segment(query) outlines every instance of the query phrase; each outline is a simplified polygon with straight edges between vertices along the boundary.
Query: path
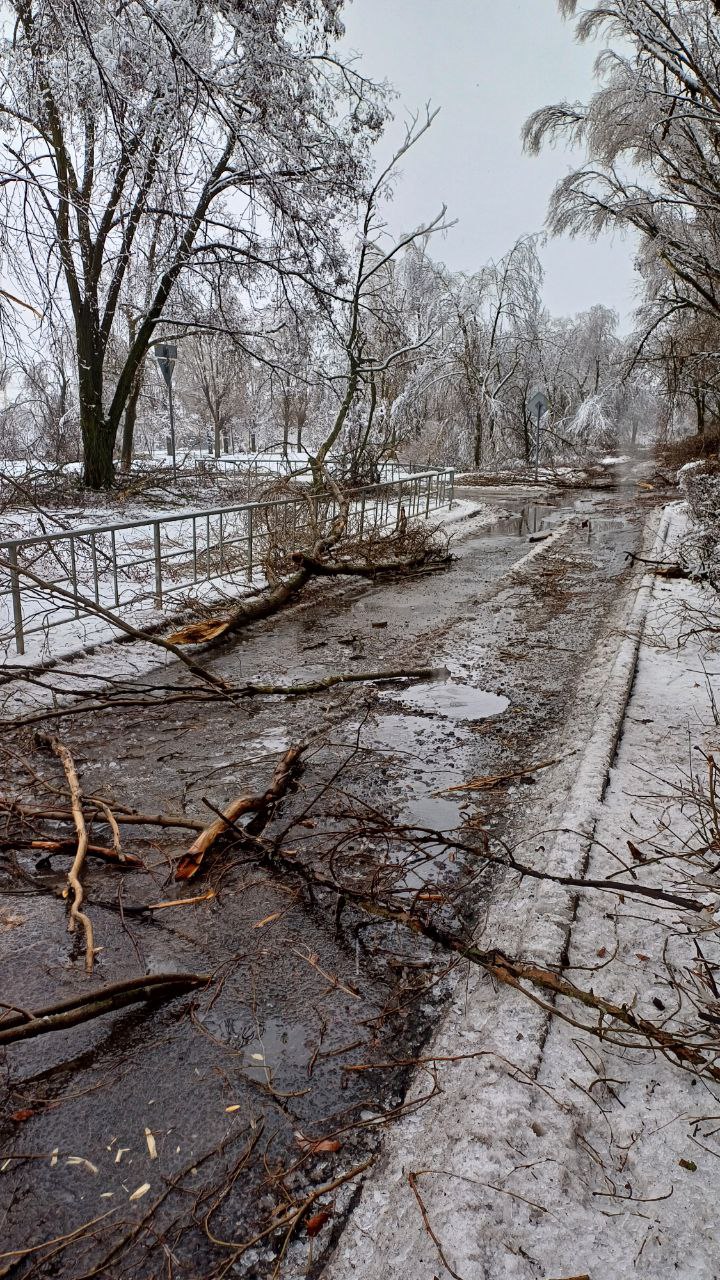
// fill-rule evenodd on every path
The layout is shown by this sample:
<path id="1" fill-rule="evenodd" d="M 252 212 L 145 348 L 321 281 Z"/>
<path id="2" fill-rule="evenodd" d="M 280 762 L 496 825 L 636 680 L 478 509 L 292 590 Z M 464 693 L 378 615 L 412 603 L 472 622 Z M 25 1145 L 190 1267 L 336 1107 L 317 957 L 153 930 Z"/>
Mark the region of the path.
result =
<path id="1" fill-rule="evenodd" d="M 198 888 L 215 887 L 215 900 L 151 917 L 131 915 L 132 905 L 175 895 L 167 860 L 183 847 L 176 836 L 138 829 L 133 844 L 154 862 L 153 879 L 91 868 L 88 898 L 100 947 L 97 982 L 168 969 L 216 972 L 219 980 L 188 1019 L 186 1002 L 123 1014 L 7 1050 L 7 1100 L 0 1130 L 2 1233 L 6 1249 L 23 1248 L 73 1231 L 111 1208 L 113 1215 L 66 1247 L 62 1274 L 76 1278 L 111 1259 L 129 1277 L 161 1276 L 169 1247 L 176 1278 L 220 1273 L 233 1252 L 212 1240 L 247 1240 L 275 1204 L 363 1164 L 379 1141 L 378 1121 L 401 1102 L 407 1079 L 403 1070 L 367 1074 L 344 1071 L 349 1064 L 417 1054 L 447 993 L 442 984 L 423 991 L 424 953 L 378 924 L 357 940 L 352 912 L 334 929 L 332 903 L 307 904 L 297 890 L 240 861 L 218 860 Z M 603 494 L 561 497 L 551 513 L 558 526 L 573 513 L 569 526 L 529 558 L 523 496 L 504 492 L 492 498 L 508 516 L 487 533 L 465 525 L 452 569 L 408 583 L 356 584 L 341 592 L 316 588 L 306 603 L 252 632 L 212 661 L 213 670 L 229 677 L 310 679 L 333 671 L 411 664 L 447 667 L 451 679 L 405 689 L 348 686 L 308 700 L 260 699 L 242 708 L 166 704 L 150 714 L 118 711 L 60 723 L 88 791 L 101 789 L 142 810 L 208 815 L 203 799 L 220 808 L 239 792 L 265 787 L 279 751 L 324 724 L 328 729 L 285 813 L 300 811 L 326 787 L 343 759 L 342 791 L 404 822 L 514 838 L 531 804 L 541 814 L 572 784 L 574 750 L 588 736 L 595 711 L 591 693 L 616 646 L 629 573 L 626 553 L 639 549 L 644 518 L 633 498 Z M 32 1007 L 83 989 L 82 964 L 64 929 L 61 859 L 42 869 L 26 852 L 0 881 L 0 956 L 3 1000 Z M 438 790 L 481 774 L 504 774 L 557 757 L 561 762 L 526 782 L 465 798 L 436 796 Z M 271 1275 L 273 1250 L 263 1241 L 243 1256 L 249 1275 Z M 341 1150 L 306 1154 L 298 1144 L 297 1131 L 317 1137 L 333 1133 Z M 13 1275 L 52 1275 L 53 1264 L 30 1255 L 16 1265 Z M 312 824 L 333 823 L 337 787 L 317 808 Z M 313 1248 L 322 1258 L 342 1220 L 331 1216 Z M 289 1273 L 306 1274 L 307 1240 L 292 1247 Z M 181 685 L 187 677 L 171 666 L 144 679 Z M 32 768 L 58 782 L 52 763 L 37 755 Z M 462 908 L 477 917 L 488 882 Z M 157 1150 L 153 1160 L 145 1130 L 151 1130 Z M 297 838 L 315 840 L 311 824 Z"/>

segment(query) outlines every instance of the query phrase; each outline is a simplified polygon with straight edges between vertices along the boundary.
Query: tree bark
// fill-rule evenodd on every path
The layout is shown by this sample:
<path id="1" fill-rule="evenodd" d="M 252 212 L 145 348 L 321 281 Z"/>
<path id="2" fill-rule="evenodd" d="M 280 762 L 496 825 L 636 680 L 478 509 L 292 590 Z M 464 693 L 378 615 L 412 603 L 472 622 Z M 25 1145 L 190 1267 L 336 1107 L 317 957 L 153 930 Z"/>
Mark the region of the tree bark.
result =
<path id="1" fill-rule="evenodd" d="M 480 467 L 482 459 L 483 431 L 483 425 L 482 410 L 476 409 L 475 431 L 474 454 L 474 466 L 477 470 Z"/>
<path id="2" fill-rule="evenodd" d="M 137 416 L 137 409 L 142 382 L 141 367 L 137 373 L 125 411 L 123 430 L 121 461 L 121 470 L 125 473 L 129 472 L 132 464 L 134 445 L 134 434 Z"/>
<path id="3" fill-rule="evenodd" d="M 83 479 L 86 486 L 97 491 L 112 487 L 114 480 L 114 450 L 115 432 L 101 414 L 94 415 L 88 407 L 81 405 L 81 426 L 84 460 Z"/>

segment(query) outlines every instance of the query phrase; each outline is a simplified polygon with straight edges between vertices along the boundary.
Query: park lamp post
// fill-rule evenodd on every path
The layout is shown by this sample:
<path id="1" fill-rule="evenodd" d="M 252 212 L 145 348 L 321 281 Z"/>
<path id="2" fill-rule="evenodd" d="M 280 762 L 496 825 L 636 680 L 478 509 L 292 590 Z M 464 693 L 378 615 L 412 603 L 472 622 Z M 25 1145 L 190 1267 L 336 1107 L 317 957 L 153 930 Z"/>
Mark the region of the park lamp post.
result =
<path id="1" fill-rule="evenodd" d="M 535 483 L 538 484 L 541 438 L 541 419 L 549 410 L 549 401 L 546 392 L 538 387 L 530 396 L 528 402 L 528 410 L 531 420 L 535 425 Z"/>
<path id="2" fill-rule="evenodd" d="M 173 344 L 155 344 L 155 355 L 168 391 L 171 449 L 173 477 L 176 481 L 177 475 L 174 411 L 172 384 L 173 371 L 177 355 L 177 346 Z"/>

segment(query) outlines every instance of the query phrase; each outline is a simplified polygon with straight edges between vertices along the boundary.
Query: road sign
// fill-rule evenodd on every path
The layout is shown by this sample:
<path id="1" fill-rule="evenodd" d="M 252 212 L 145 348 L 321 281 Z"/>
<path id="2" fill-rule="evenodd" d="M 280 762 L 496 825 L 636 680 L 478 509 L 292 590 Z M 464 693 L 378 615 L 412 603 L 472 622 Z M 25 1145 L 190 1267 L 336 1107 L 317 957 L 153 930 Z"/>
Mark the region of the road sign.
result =
<path id="1" fill-rule="evenodd" d="M 549 409 L 549 401 L 545 392 L 541 389 L 536 389 L 529 398 L 528 403 L 528 410 L 533 420 L 536 421 L 538 417 L 542 418 Z"/>
<path id="2" fill-rule="evenodd" d="M 174 344 L 156 344 L 154 350 L 162 374 L 169 391 L 170 390 L 174 366 L 177 356 L 177 346 Z"/>
<path id="3" fill-rule="evenodd" d="M 541 420 L 550 408 L 548 396 L 542 388 L 536 388 L 528 399 L 528 409 L 531 419 L 535 424 L 536 429 L 535 448 L 535 481 L 537 484 L 539 473 L 541 438 Z"/>

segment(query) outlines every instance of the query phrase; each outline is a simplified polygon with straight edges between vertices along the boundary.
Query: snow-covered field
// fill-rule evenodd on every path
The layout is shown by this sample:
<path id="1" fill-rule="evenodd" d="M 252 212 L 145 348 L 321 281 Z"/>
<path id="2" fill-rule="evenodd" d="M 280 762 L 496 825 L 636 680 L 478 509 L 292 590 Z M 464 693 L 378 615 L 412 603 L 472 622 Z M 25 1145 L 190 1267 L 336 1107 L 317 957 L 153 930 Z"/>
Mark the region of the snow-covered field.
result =
<path id="1" fill-rule="evenodd" d="M 475 969 L 458 972 L 456 1000 L 427 1056 L 438 1060 L 419 1074 L 415 1094 L 427 1094 L 434 1071 L 440 1091 L 395 1127 L 327 1274 L 330 1280 L 405 1280 L 448 1273 L 463 1280 L 594 1280 L 641 1276 L 650 1279 L 717 1280 L 716 1204 L 720 1183 L 720 1108 L 717 1087 L 648 1050 L 620 1048 L 560 1020 Z M 642 883 L 676 890 L 690 878 L 681 856 L 700 839 L 693 828 L 692 806 L 679 801 L 690 770 L 707 771 L 699 750 L 718 749 L 718 730 L 713 698 L 720 697 L 718 660 L 691 637 L 678 649 L 684 606 L 699 603 L 700 589 L 686 582 L 645 579 L 607 684 L 583 689 L 579 706 L 595 727 L 569 796 L 555 815 L 530 814 L 526 840 L 516 852 L 525 862 L 594 878 L 631 877 L 642 860 Z M 669 965 L 679 974 L 701 967 L 694 940 L 701 937 L 705 962 L 718 964 L 716 876 L 692 887 L 708 899 L 707 917 L 689 939 L 682 914 L 652 901 L 599 892 L 581 892 L 509 881 L 506 893 L 497 894 L 477 944 L 552 966 L 558 964 L 572 981 L 660 1023 L 673 1017 L 678 1003 Z M 622 716 L 641 627 L 639 661 L 617 754 L 613 760 L 615 727 Z M 667 555 L 683 528 L 683 516 L 674 508 Z M 427 1216 L 424 1220 L 408 1176 L 413 1171 Z M 602 804 L 600 798 L 609 759 L 613 761 Z M 555 836 L 545 828 L 573 828 Z M 658 862 L 658 850 L 675 855 Z"/>

